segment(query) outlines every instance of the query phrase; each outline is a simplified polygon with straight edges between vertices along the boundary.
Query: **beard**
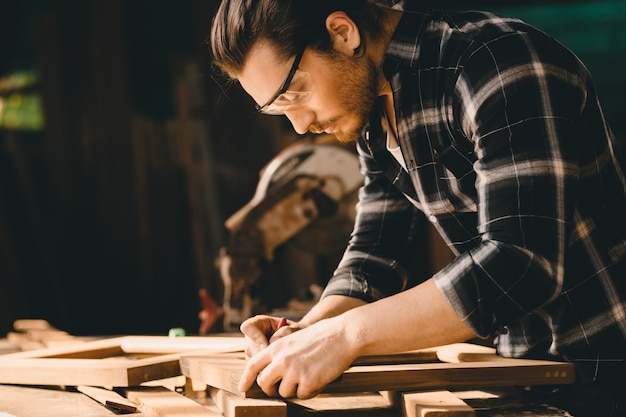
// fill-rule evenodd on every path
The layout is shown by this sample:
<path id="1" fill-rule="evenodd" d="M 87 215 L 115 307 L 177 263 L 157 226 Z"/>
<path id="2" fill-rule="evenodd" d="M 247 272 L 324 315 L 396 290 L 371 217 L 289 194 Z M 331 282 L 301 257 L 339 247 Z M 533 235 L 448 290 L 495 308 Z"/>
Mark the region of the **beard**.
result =
<path id="1" fill-rule="evenodd" d="M 336 79 L 340 80 L 336 89 L 337 97 L 341 98 L 341 108 L 346 115 L 340 119 L 345 123 L 333 133 L 338 141 L 342 143 L 349 143 L 355 141 L 361 134 L 363 129 L 367 124 L 375 102 L 379 95 L 379 81 L 381 71 L 371 57 L 366 56 L 356 60 L 352 57 L 347 57 L 338 54 L 333 66 L 337 75 Z M 339 120 L 334 120 L 323 124 L 314 126 L 314 130 L 322 131 Z"/>

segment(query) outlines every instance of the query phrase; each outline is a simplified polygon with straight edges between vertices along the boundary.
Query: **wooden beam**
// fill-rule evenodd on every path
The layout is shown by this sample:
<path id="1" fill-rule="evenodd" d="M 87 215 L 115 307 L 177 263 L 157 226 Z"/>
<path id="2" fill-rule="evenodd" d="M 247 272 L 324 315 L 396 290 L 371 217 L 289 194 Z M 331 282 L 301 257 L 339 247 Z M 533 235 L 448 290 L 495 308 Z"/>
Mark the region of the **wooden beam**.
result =
<path id="1" fill-rule="evenodd" d="M 0 383 L 44 385 L 89 385 L 105 387 L 115 387 L 139 385 L 145 382 L 163 379 L 181 375 L 179 360 L 182 354 L 200 350 L 228 356 L 231 351 L 239 349 L 239 344 L 244 338 L 228 338 L 194 337 L 172 338 L 157 336 L 125 336 L 122 337 L 86 342 L 70 346 L 65 346 L 8 354 L 0 356 Z"/>
<path id="2" fill-rule="evenodd" d="M 137 409 L 136 405 L 120 395 L 116 392 L 108 389 L 89 386 L 78 386 L 77 390 L 98 402 L 107 408 L 117 413 L 134 413 Z"/>
<path id="3" fill-rule="evenodd" d="M 456 363 L 443 363 L 368 365 L 359 365 L 349 368 L 335 381 L 327 385 L 323 392 L 329 393 L 350 392 L 395 391 L 426 390 L 457 388 L 471 388 L 487 386 L 514 386 L 525 385 L 566 384 L 573 383 L 575 378 L 574 365 L 570 363 L 517 359 L 504 359 L 496 361 Z M 181 368 L 184 375 L 188 377 L 218 388 L 246 397 L 263 397 L 264 393 L 256 385 L 244 394 L 236 389 L 245 365 L 245 360 L 232 358 L 222 360 L 218 358 L 206 358 L 184 354 L 181 358 Z"/>
<path id="4" fill-rule="evenodd" d="M 438 359 L 443 362 L 453 363 L 470 362 L 480 362 L 508 360 L 508 359 L 496 354 L 496 350 L 495 348 L 478 345 L 467 343 L 456 343 L 437 348 L 436 354 Z"/>
<path id="5" fill-rule="evenodd" d="M 211 397 L 217 406 L 223 413 L 225 417 L 244 417 L 248 416 L 261 417 L 287 417 L 287 405 L 284 401 L 277 399 L 265 399 L 245 398 L 220 389 L 209 387 L 209 392 Z"/>
<path id="6" fill-rule="evenodd" d="M 345 371 L 341 377 L 327 387 L 326 392 L 344 392 L 406 390 L 423 390 L 445 388 L 461 388 L 491 386 L 505 386 L 559 384 L 573 383 L 575 376 L 573 364 L 556 362 L 515 359 L 505 361 L 491 362 L 477 362 L 453 364 L 449 363 L 409 364 L 365 366 L 356 366 Z"/>
<path id="7" fill-rule="evenodd" d="M 213 411 L 189 398 L 175 392 L 162 387 L 132 387 L 123 389 L 127 399 L 135 403 L 140 410 L 145 413 L 155 417 L 223 417 L 222 414 Z"/>
<path id="8" fill-rule="evenodd" d="M 353 365 L 378 365 L 404 363 L 417 363 L 438 362 L 438 351 L 441 347 L 439 347 L 401 352 L 389 355 L 368 355 L 357 358 Z"/>
<path id="9" fill-rule="evenodd" d="M 416 392 L 402 394 L 403 402 L 404 417 L 475 417 L 475 412 L 473 408 L 468 405 L 462 400 L 452 393 L 445 390 L 440 391 Z"/>
<path id="10" fill-rule="evenodd" d="M 363 393 L 331 394 L 322 394 L 310 399 L 287 399 L 288 407 L 289 417 L 306 416 L 316 415 L 328 417 L 334 416 L 339 417 L 345 417 L 346 415 L 363 417 L 370 416 L 382 417 L 383 416 L 391 416 L 398 417 L 399 413 L 392 403 L 385 397 L 379 393 L 374 393 L 367 392 Z"/>

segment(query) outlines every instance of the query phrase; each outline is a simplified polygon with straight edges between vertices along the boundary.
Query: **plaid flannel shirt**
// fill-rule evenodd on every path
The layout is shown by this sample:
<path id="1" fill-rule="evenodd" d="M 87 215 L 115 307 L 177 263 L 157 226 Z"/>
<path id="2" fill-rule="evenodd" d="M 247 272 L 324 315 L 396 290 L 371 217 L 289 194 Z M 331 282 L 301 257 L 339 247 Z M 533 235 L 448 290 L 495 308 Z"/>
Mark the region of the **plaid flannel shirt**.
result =
<path id="1" fill-rule="evenodd" d="M 463 321 L 482 337 L 496 337 L 498 350 L 503 356 L 555 358 L 592 363 L 598 378 L 599 366 L 626 359 L 626 168 L 624 140 L 616 140 L 606 124 L 590 77 L 582 63 L 556 40 L 518 20 L 481 12 L 446 12 L 411 10 L 406 10 L 387 50 L 383 68 L 393 90 L 399 143 L 407 171 L 387 151 L 379 114 L 375 112 L 357 145 L 365 182 L 360 192 L 355 227 L 347 249 L 323 295 L 340 294 L 372 301 L 414 286 L 410 265 L 416 256 L 416 226 L 423 217 L 432 221 L 457 258 L 434 276 L 435 283 Z"/>

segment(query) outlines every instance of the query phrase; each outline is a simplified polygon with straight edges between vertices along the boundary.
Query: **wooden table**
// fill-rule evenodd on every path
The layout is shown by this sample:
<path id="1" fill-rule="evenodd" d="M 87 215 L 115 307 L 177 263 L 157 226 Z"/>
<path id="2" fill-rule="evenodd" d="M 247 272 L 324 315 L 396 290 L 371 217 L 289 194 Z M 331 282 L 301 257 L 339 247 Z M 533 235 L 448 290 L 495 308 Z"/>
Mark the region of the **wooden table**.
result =
<path id="1" fill-rule="evenodd" d="M 115 414 L 88 397 L 79 392 L 73 392 L 62 390 L 58 388 L 41 388 L 5 385 L 0 385 L 0 412 L 4 412 L 17 417 L 89 417 L 109 417 Z M 145 416 L 145 414 L 133 414 L 137 416 Z"/>
<path id="2" fill-rule="evenodd" d="M 115 417 L 115 413 L 73 387 L 16 385 L 0 384 L 0 417 L 14 416 L 19 417 Z M 393 404 L 399 404 L 391 393 L 343 393 L 344 394 L 323 394 L 311 400 L 287 400 L 287 417 L 344 417 L 348 416 L 371 417 L 404 417 L 405 413 Z M 524 417 L 531 415 L 538 417 L 564 417 L 570 415 L 549 405 L 530 403 L 516 388 L 483 387 L 483 391 L 460 391 L 454 393 L 473 409 L 477 417 Z M 183 400 L 182 404 L 174 397 L 172 402 L 155 408 L 143 407 L 143 412 L 138 411 L 127 415 L 141 417 L 219 417 L 223 415 L 211 397 L 212 390 L 195 391 L 188 388 L 184 394 L 169 393 L 180 396 L 189 403 L 193 403 L 195 411 L 190 413 Z M 14 352 L 15 348 L 8 344 L 5 339 L 0 339 L 0 354 Z M 263 417 L 271 417 L 271 414 L 263 414 Z"/>
<path id="3" fill-rule="evenodd" d="M 0 416 L 2 412 L 18 417 L 109 417 L 117 415 L 85 395 L 70 388 L 64 389 L 57 387 L 37 387 L 6 385 L 0 385 Z M 474 393 L 475 399 L 464 399 L 474 409 L 477 417 L 526 417 L 530 415 L 537 417 L 565 417 L 570 415 L 565 412 L 545 404 L 534 404 L 526 402 L 520 394 L 513 389 L 491 391 L 500 394 L 501 398 L 480 398 L 482 394 Z M 343 417 L 347 416 L 372 417 L 402 417 L 403 413 L 399 410 L 392 407 L 373 406 L 368 408 L 368 399 L 351 398 L 340 402 L 348 408 L 331 410 L 324 403 L 330 403 L 328 398 L 321 397 L 313 400 L 288 402 L 288 417 Z M 205 406 L 208 416 L 220 416 L 220 412 L 208 395 L 196 391 L 186 396 Z M 159 415 L 138 412 L 127 415 L 141 417 L 151 417 Z M 161 414 L 161 417 L 175 416 L 176 410 L 170 410 L 171 414 Z"/>

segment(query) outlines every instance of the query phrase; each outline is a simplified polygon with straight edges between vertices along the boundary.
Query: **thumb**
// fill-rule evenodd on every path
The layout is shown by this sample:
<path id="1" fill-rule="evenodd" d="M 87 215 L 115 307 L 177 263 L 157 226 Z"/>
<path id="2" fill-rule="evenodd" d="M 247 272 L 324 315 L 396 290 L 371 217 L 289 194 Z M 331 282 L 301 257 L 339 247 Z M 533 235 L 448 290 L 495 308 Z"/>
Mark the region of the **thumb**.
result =
<path id="1" fill-rule="evenodd" d="M 259 344 L 263 343 L 267 343 L 267 333 L 265 327 L 271 328 L 271 324 L 266 326 L 261 325 L 264 323 L 257 322 L 253 323 L 249 322 L 245 322 L 241 324 L 240 329 L 243 334 L 253 342 Z"/>
<path id="2" fill-rule="evenodd" d="M 267 347 L 269 343 L 267 334 L 271 334 L 272 322 L 269 317 L 264 317 L 258 316 L 245 321 L 240 325 L 240 329 L 246 338 L 246 352 L 247 356 L 251 357 L 259 351 Z"/>

